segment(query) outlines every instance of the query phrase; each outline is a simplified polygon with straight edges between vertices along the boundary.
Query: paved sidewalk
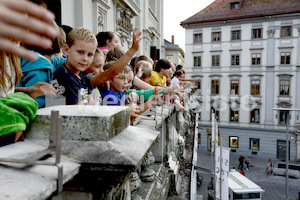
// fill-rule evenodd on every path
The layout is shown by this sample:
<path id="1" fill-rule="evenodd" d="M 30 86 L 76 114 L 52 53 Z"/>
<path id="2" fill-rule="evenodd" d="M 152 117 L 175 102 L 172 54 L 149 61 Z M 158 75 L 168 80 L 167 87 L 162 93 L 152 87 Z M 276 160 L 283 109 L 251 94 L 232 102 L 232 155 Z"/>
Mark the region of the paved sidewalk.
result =
<path id="1" fill-rule="evenodd" d="M 261 187 L 266 191 L 263 196 L 263 200 L 281 200 L 285 199 L 286 189 L 286 178 L 283 176 L 267 175 L 265 170 L 267 165 L 268 159 L 266 158 L 258 158 L 253 156 L 249 156 L 250 158 L 250 169 L 245 171 L 245 175 L 251 180 Z M 300 189 L 300 179 L 289 178 L 288 182 L 289 188 L 288 186 L 289 194 L 289 200 L 298 200 Z M 199 150 L 198 155 L 197 166 L 208 169 L 211 169 L 211 156 L 210 152 Z M 205 172 L 199 171 L 201 175 L 202 175 L 204 179 L 202 184 L 197 194 L 199 195 L 203 195 L 203 200 L 207 200 L 207 187 L 210 180 L 211 175 Z M 237 170 L 239 162 L 238 163 L 239 154 L 234 153 L 230 152 L 230 170 L 234 165 Z M 274 165 L 281 160 L 272 160 Z"/>

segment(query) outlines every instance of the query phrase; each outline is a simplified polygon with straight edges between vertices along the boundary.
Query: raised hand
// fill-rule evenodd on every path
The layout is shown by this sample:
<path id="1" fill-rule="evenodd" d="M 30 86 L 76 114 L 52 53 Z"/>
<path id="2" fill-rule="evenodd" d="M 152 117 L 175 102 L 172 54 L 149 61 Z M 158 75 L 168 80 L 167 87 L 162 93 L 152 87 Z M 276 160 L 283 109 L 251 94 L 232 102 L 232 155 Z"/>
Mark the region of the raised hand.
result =
<path id="1" fill-rule="evenodd" d="M 138 27 L 136 27 L 133 32 L 133 39 L 132 48 L 133 48 L 137 51 L 139 47 L 139 42 L 140 42 L 142 38 L 141 34 L 142 34 L 139 30 L 138 32 Z"/>
<path id="2" fill-rule="evenodd" d="M 51 24 L 54 19 L 54 14 L 44 8 L 26 0 L 0 0 L 0 50 L 9 52 L 17 55 L 28 60 L 35 60 L 37 59 L 36 55 L 23 47 L 16 44 L 19 41 L 25 44 L 36 46 L 47 49 L 51 47 L 52 43 L 51 39 L 56 37 L 57 33 L 55 29 Z"/>

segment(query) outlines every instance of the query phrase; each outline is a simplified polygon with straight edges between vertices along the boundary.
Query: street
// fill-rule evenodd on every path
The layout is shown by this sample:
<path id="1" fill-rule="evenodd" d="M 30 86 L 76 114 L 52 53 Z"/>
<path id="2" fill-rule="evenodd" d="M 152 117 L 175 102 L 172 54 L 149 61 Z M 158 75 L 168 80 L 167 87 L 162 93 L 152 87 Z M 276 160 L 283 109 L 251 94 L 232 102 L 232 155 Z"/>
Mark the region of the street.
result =
<path id="1" fill-rule="evenodd" d="M 245 171 L 245 176 L 247 177 L 265 190 L 265 192 L 263 195 L 263 200 L 281 200 L 285 199 L 286 189 L 286 178 L 283 176 L 267 175 L 265 170 L 267 165 L 268 159 L 266 158 L 258 158 L 253 156 L 249 156 L 250 158 L 250 169 Z M 289 188 L 288 186 L 288 191 L 289 200 L 298 200 L 299 196 L 300 188 L 300 179 L 289 178 L 288 182 Z M 203 150 L 198 150 L 198 154 L 197 167 L 203 168 L 211 170 L 211 153 Z M 201 195 L 203 196 L 203 200 L 207 200 L 207 187 L 210 180 L 211 174 L 207 172 L 200 170 L 197 171 L 203 176 L 203 181 L 201 186 L 197 192 L 199 200 L 201 199 Z M 230 154 L 230 170 L 233 166 L 237 169 L 239 164 L 238 159 L 240 155 L 232 152 Z M 281 160 L 272 160 L 274 165 Z"/>

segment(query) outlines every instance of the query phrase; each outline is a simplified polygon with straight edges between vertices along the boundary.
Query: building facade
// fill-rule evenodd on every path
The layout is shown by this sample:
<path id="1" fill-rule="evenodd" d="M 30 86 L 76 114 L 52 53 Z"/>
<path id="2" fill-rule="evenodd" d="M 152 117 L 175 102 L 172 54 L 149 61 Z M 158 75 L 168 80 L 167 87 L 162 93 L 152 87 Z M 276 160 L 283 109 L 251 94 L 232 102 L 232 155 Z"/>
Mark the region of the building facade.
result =
<path id="1" fill-rule="evenodd" d="M 211 121 L 211 113 L 215 112 L 219 127 L 219 137 L 223 137 L 224 145 L 230 147 L 232 152 L 240 154 L 284 159 L 286 150 L 286 118 L 289 117 L 289 154 L 291 160 L 300 160 L 300 138 L 299 131 L 300 115 L 299 111 L 275 110 L 273 108 L 300 109 L 300 2 L 292 0 L 281 1 L 277 0 L 254 0 L 250 1 L 242 0 L 217 0 L 198 13 L 180 23 L 186 30 L 186 46 L 185 65 L 187 76 L 197 79 L 198 99 L 202 110 L 199 123 L 200 127 L 199 136 L 200 148 L 210 149 Z"/>
<path id="2" fill-rule="evenodd" d="M 135 27 L 139 27 L 142 32 L 143 38 L 140 44 L 140 48 L 137 55 L 146 55 L 154 59 L 157 59 L 165 56 L 163 33 L 163 0 L 94 0 L 45 0 L 50 10 L 55 13 L 57 23 L 60 25 L 68 25 L 72 27 L 84 27 L 90 29 L 95 34 L 101 31 L 112 31 L 116 33 L 119 38 L 119 45 L 126 49 L 130 48 L 132 41 L 132 32 Z"/>
<path id="3" fill-rule="evenodd" d="M 184 53 L 182 49 L 178 45 L 174 43 L 174 36 L 172 36 L 172 40 L 171 42 L 165 39 L 164 41 L 165 49 L 165 58 L 176 65 L 180 65 L 184 66 Z"/>

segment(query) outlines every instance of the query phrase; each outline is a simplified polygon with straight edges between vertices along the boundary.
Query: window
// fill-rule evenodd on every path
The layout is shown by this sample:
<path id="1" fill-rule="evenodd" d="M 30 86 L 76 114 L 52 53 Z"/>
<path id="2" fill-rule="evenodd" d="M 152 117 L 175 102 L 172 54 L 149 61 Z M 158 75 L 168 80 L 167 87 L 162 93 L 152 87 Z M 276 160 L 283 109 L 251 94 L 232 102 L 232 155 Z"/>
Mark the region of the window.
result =
<path id="1" fill-rule="evenodd" d="M 281 37 L 287 37 L 292 36 L 292 26 L 285 26 L 281 27 Z"/>
<path id="2" fill-rule="evenodd" d="M 221 32 L 213 32 L 212 35 L 212 39 L 213 43 L 215 41 L 221 41 Z"/>
<path id="3" fill-rule="evenodd" d="M 281 60 L 280 58 L 280 64 L 290 64 L 290 53 L 288 52 L 281 52 L 280 56 Z"/>
<path id="4" fill-rule="evenodd" d="M 198 133 L 198 144 L 201 144 L 201 133 Z"/>
<path id="5" fill-rule="evenodd" d="M 259 150 L 259 139 L 257 138 L 252 138 L 248 139 L 250 140 L 250 148 L 248 149 L 255 150 Z"/>
<path id="6" fill-rule="evenodd" d="M 231 39 L 234 40 L 240 40 L 241 39 L 240 35 L 241 31 L 239 30 L 234 30 L 236 31 L 232 31 Z"/>
<path id="7" fill-rule="evenodd" d="M 279 110 L 278 113 L 279 111 L 279 115 L 278 124 L 280 124 L 285 125 L 286 123 L 286 118 L 288 114 L 289 116 L 289 111 Z M 290 117 L 289 118 L 290 120 Z"/>
<path id="8" fill-rule="evenodd" d="M 219 95 L 219 80 L 212 80 L 211 83 L 211 94 L 214 95 Z"/>
<path id="9" fill-rule="evenodd" d="M 237 80 L 231 80 L 231 86 L 230 95 L 238 95 L 239 93 L 239 81 Z"/>
<path id="10" fill-rule="evenodd" d="M 212 55 L 212 66 L 220 66 L 220 55 Z"/>
<path id="11" fill-rule="evenodd" d="M 260 80 L 251 80 L 251 95 L 260 95 Z"/>
<path id="12" fill-rule="evenodd" d="M 231 4 L 230 2 L 231 9 L 238 9 L 239 7 L 239 2 L 232 2 Z"/>
<path id="13" fill-rule="evenodd" d="M 196 83 L 197 89 L 201 89 L 201 80 L 197 80 Z"/>
<path id="14" fill-rule="evenodd" d="M 279 95 L 284 96 L 289 96 L 290 82 L 289 80 L 280 80 L 279 87 Z"/>
<path id="15" fill-rule="evenodd" d="M 238 144 L 239 138 L 236 136 L 230 136 L 229 139 L 229 147 L 238 148 Z"/>
<path id="16" fill-rule="evenodd" d="M 211 121 L 212 119 L 212 114 L 213 110 L 215 114 L 215 118 L 218 122 L 219 120 L 219 110 L 214 108 L 215 107 L 211 107 L 210 118 Z"/>
<path id="17" fill-rule="evenodd" d="M 260 65 L 261 63 L 261 54 L 259 53 L 253 53 L 252 56 L 252 65 Z"/>
<path id="18" fill-rule="evenodd" d="M 259 29 L 252 29 L 252 39 L 257 39 L 262 38 L 262 29 L 261 28 Z"/>
<path id="19" fill-rule="evenodd" d="M 238 122 L 239 118 L 239 111 L 237 110 L 232 110 L 232 108 L 230 108 L 230 121 L 237 122 Z"/>
<path id="20" fill-rule="evenodd" d="M 202 43 L 202 33 L 198 34 L 194 34 L 194 43 Z"/>
<path id="21" fill-rule="evenodd" d="M 260 110 L 258 109 L 252 109 L 254 110 L 250 111 L 250 123 L 259 123 L 260 119 Z"/>
<path id="22" fill-rule="evenodd" d="M 201 56 L 194 56 L 194 67 L 201 67 Z"/>
<path id="23" fill-rule="evenodd" d="M 234 66 L 239 66 L 239 54 L 235 54 L 231 55 L 231 65 Z"/>

